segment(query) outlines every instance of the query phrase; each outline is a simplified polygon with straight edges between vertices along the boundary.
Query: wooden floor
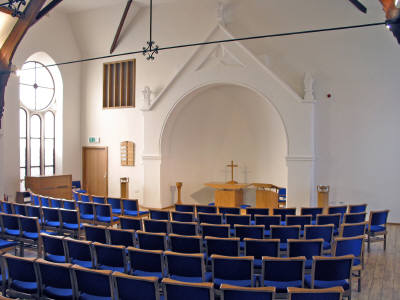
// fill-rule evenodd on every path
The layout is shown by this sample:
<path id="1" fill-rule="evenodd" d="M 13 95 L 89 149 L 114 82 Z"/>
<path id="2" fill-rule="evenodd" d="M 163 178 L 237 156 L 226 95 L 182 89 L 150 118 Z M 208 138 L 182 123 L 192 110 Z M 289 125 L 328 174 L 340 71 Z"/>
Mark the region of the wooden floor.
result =
<path id="1" fill-rule="evenodd" d="M 365 268 L 362 273 L 362 290 L 359 294 L 357 291 L 357 280 L 353 278 L 352 300 L 400 300 L 400 225 L 388 225 L 387 248 L 385 252 L 383 249 L 383 242 L 371 243 L 371 251 L 369 254 L 365 246 Z"/>

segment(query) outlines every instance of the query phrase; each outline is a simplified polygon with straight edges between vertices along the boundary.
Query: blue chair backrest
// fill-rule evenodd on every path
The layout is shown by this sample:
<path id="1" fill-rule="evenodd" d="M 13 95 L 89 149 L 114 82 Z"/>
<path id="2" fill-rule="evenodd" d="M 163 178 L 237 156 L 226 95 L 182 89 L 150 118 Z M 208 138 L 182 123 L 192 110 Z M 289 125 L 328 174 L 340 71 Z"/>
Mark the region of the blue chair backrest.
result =
<path id="1" fill-rule="evenodd" d="M 74 192 L 73 190 L 73 199 L 76 201 L 80 201 L 79 196 L 80 198 L 80 194 L 78 192 Z"/>
<path id="2" fill-rule="evenodd" d="M 147 278 L 134 276 L 125 276 L 127 275 L 118 276 L 118 273 L 114 273 L 113 277 L 116 287 L 118 295 L 115 299 L 124 300 L 155 300 L 159 299 L 159 293 L 158 278 L 152 277 Z"/>
<path id="3" fill-rule="evenodd" d="M 389 210 L 384 210 L 386 211 L 371 211 L 370 220 L 370 224 L 373 225 L 386 225 L 388 216 Z"/>
<path id="4" fill-rule="evenodd" d="M 189 212 L 194 213 L 195 209 L 195 206 L 193 205 L 177 204 L 175 204 L 175 211 L 184 212 Z"/>
<path id="5" fill-rule="evenodd" d="M 4 228 L 10 230 L 19 230 L 19 217 L 16 215 L 11 215 L 3 214 L 2 216 Z"/>
<path id="6" fill-rule="evenodd" d="M 150 219 L 157 220 L 170 220 L 169 211 L 151 210 L 149 210 L 150 215 Z"/>
<path id="7" fill-rule="evenodd" d="M 218 210 L 219 208 L 219 213 L 222 213 L 223 215 L 227 214 L 231 214 L 240 215 L 240 208 L 232 207 L 219 207 Z"/>
<path id="8" fill-rule="evenodd" d="M 272 227 L 271 225 L 271 238 L 274 239 L 280 239 L 281 244 L 282 243 L 286 243 L 287 239 L 299 239 L 300 237 L 300 226 L 277 226 L 273 225 Z"/>
<path id="9" fill-rule="evenodd" d="M 268 230 L 270 229 L 270 225 L 280 225 L 281 223 L 281 217 L 279 216 L 255 216 L 255 221 L 256 225 L 264 225 L 265 229 Z"/>
<path id="10" fill-rule="evenodd" d="M 249 215 L 251 215 L 251 220 L 254 221 L 255 219 L 255 215 L 269 215 L 269 209 L 267 208 L 247 208 L 246 210 L 246 214 Z"/>
<path id="11" fill-rule="evenodd" d="M 322 253 L 323 239 L 320 239 L 316 240 L 289 240 L 288 243 L 288 256 L 291 257 L 305 256 L 308 259 L 312 259 L 313 256 L 320 256 Z"/>
<path id="12" fill-rule="evenodd" d="M 170 222 L 171 228 L 171 232 L 175 234 L 184 235 L 188 235 L 190 236 L 197 235 L 197 223 L 191 222 Z"/>
<path id="13" fill-rule="evenodd" d="M 79 189 L 81 188 L 81 183 L 78 179 L 78 181 L 72 181 L 72 188 Z"/>
<path id="14" fill-rule="evenodd" d="M 65 209 L 69 209 L 72 210 L 76 209 L 75 205 L 75 201 L 69 200 L 63 200 L 63 206 Z"/>
<path id="15" fill-rule="evenodd" d="M 251 289 L 238 287 L 232 288 L 233 287 L 227 288 L 224 287 L 227 285 L 222 284 L 220 288 L 221 292 L 222 290 L 223 298 L 221 299 L 238 300 L 244 300 L 242 299 L 251 300 L 272 300 L 273 298 L 274 293 L 275 292 L 266 290 L 266 288 L 253 288 Z"/>
<path id="16" fill-rule="evenodd" d="M 91 261 L 92 259 L 91 248 L 90 244 L 85 241 L 81 241 L 67 238 L 65 240 L 66 246 L 71 263 L 76 263 L 75 260 L 84 261 Z"/>
<path id="17" fill-rule="evenodd" d="M 359 205 L 349 205 L 349 213 L 357 213 L 366 212 L 366 210 L 367 204 L 361 204 Z"/>
<path id="18" fill-rule="evenodd" d="M 239 239 L 237 238 L 212 238 L 206 237 L 207 254 L 210 258 L 212 254 L 216 254 L 228 256 L 239 256 Z"/>
<path id="19" fill-rule="evenodd" d="M 200 224 L 202 229 L 202 233 L 203 237 L 209 236 L 216 237 L 224 238 L 228 238 L 230 235 L 229 225 L 225 225 L 211 224 L 212 225 L 204 224 Z"/>
<path id="20" fill-rule="evenodd" d="M 110 207 L 111 206 L 102 204 L 96 203 L 98 204 L 94 204 L 96 212 L 96 216 L 109 217 L 110 217 L 112 213 L 110 209 Z"/>
<path id="21" fill-rule="evenodd" d="M 154 250 L 161 250 L 165 251 L 166 249 L 166 235 L 162 233 L 148 233 L 139 231 L 138 233 L 137 231 L 137 235 L 139 246 L 141 249 Z"/>
<path id="22" fill-rule="evenodd" d="M 194 220 L 194 215 L 193 213 L 181 212 L 171 212 L 171 218 L 173 221 L 186 222 L 193 222 Z"/>
<path id="23" fill-rule="evenodd" d="M 9 279 L 22 281 L 29 282 L 36 282 L 37 279 L 35 270 L 34 265 L 33 259 L 19 257 L 15 257 L 11 255 L 3 256 L 6 262 L 8 271 Z"/>
<path id="24" fill-rule="evenodd" d="M 40 221 L 41 217 L 40 208 L 39 206 L 27 206 L 27 215 L 31 217 L 37 217 Z"/>
<path id="25" fill-rule="evenodd" d="M 131 247 L 127 248 L 131 269 L 133 271 L 138 270 L 148 272 L 159 272 L 163 273 L 163 266 L 164 264 L 162 251 L 158 250 L 153 251 L 138 249 Z"/>
<path id="26" fill-rule="evenodd" d="M 48 197 L 46 197 L 40 196 L 41 202 L 41 206 L 44 207 L 50 207 L 50 201 Z"/>
<path id="27" fill-rule="evenodd" d="M 89 295 L 86 295 L 87 299 L 92 299 L 90 295 L 101 297 L 106 297 L 110 299 L 112 295 L 111 271 L 108 272 L 85 269 L 86 270 L 73 268 L 76 275 L 77 288 L 80 293 L 84 293 Z"/>
<path id="28" fill-rule="evenodd" d="M 335 229 L 338 229 L 339 225 L 340 227 L 341 214 L 332 214 L 330 215 L 321 215 L 317 216 L 317 223 L 318 225 L 322 225 L 333 224 L 335 227 Z"/>
<path id="29" fill-rule="evenodd" d="M 31 202 L 36 206 L 40 206 L 39 196 L 35 194 L 31 194 Z"/>
<path id="30" fill-rule="evenodd" d="M 349 279 L 351 275 L 351 270 L 352 266 L 353 256 L 350 257 L 346 256 L 344 257 L 324 257 L 321 259 L 314 259 L 313 263 L 315 280 L 330 281 L 335 281 L 340 280 Z"/>
<path id="31" fill-rule="evenodd" d="M 282 220 L 285 220 L 287 215 L 296 215 L 296 208 L 273 208 L 273 215 L 280 215 Z"/>
<path id="32" fill-rule="evenodd" d="M 59 199 L 51 199 L 51 206 L 54 208 L 62 208 L 63 206 L 63 201 Z"/>
<path id="33" fill-rule="evenodd" d="M 94 207 L 92 203 L 80 202 L 78 202 L 78 206 L 80 213 L 80 215 L 84 214 L 93 215 L 94 213 Z"/>
<path id="34" fill-rule="evenodd" d="M 274 281 L 292 281 L 303 280 L 305 258 L 301 259 L 297 258 L 274 258 L 273 260 L 269 259 L 263 261 L 263 271 L 262 276 L 263 280 Z"/>
<path id="35" fill-rule="evenodd" d="M 132 230 L 124 230 L 108 228 L 109 233 L 110 243 L 113 245 L 122 245 L 126 247 L 130 246 L 134 246 L 134 231 Z"/>
<path id="36" fill-rule="evenodd" d="M 366 217 L 366 213 L 364 212 L 360 212 L 362 213 L 353 213 L 345 214 L 344 217 L 344 223 L 358 223 L 365 222 Z"/>
<path id="37" fill-rule="evenodd" d="M 253 226 L 249 225 L 236 225 L 235 228 L 235 236 L 240 238 L 241 241 L 245 238 L 263 239 L 264 237 L 264 226 L 256 225 Z"/>
<path id="38" fill-rule="evenodd" d="M 138 230 L 142 230 L 142 223 L 141 219 L 136 219 L 120 217 L 121 230 L 122 229 L 129 229 Z"/>
<path id="39" fill-rule="evenodd" d="M 332 241 L 333 231 L 334 226 L 330 226 L 329 224 L 325 225 L 311 225 L 305 226 L 305 233 L 304 235 L 306 239 L 312 239 L 323 238 L 325 242 L 331 243 L 330 242 Z"/>
<path id="40" fill-rule="evenodd" d="M 199 205 L 197 205 L 196 208 L 197 213 L 217 213 L 217 207 L 215 206 Z"/>
<path id="41" fill-rule="evenodd" d="M 107 245 L 99 243 L 94 243 L 93 246 L 96 255 L 96 259 L 98 266 L 117 267 L 124 268 L 126 272 L 125 249 L 123 246 Z M 105 270 L 108 267 L 104 267 Z"/>
<path id="42" fill-rule="evenodd" d="M 26 209 L 26 205 L 20 204 L 14 203 L 16 204 L 13 204 L 15 212 L 15 214 L 25 216 L 27 215 Z"/>
<path id="43" fill-rule="evenodd" d="M 47 222 L 51 221 L 52 222 L 58 222 L 59 220 L 59 210 L 55 208 L 50 208 L 42 207 L 44 221 Z"/>
<path id="44" fill-rule="evenodd" d="M 356 257 L 361 257 L 362 253 L 364 239 L 362 235 L 357 237 L 347 238 L 340 238 L 336 239 L 335 244 L 335 255 L 338 256 L 342 256 L 352 254 Z"/>
<path id="45" fill-rule="evenodd" d="M 214 298 L 211 282 L 207 284 L 210 286 L 206 286 L 203 282 L 202 284 L 184 283 L 178 282 L 170 283 L 173 281 L 168 281 L 164 278 L 163 283 L 164 297 L 168 300 L 185 300 L 189 299 L 194 300 L 213 300 Z"/>
<path id="46" fill-rule="evenodd" d="M 144 219 L 143 218 L 144 228 L 146 232 L 164 233 L 168 233 L 168 221 L 162 220 Z"/>
<path id="47" fill-rule="evenodd" d="M 20 217 L 21 226 L 21 230 L 24 232 L 35 233 L 40 233 L 38 232 L 39 230 L 37 220 L 37 218 L 31 217 Z"/>
<path id="48" fill-rule="evenodd" d="M 223 215 L 221 214 L 202 213 L 199 213 L 198 215 L 199 223 L 218 224 L 222 224 L 223 222 L 223 218 L 222 220 Z"/>
<path id="49" fill-rule="evenodd" d="M 41 262 L 37 263 L 39 271 L 42 284 L 46 287 L 60 288 L 65 289 L 72 289 L 72 283 L 70 273 L 70 269 L 64 265 L 49 263 Z"/>
<path id="50" fill-rule="evenodd" d="M 13 214 L 12 208 L 12 204 L 9 202 L 2 201 L 1 204 L 2 202 L 2 211 L 7 214 Z"/>
<path id="51" fill-rule="evenodd" d="M 343 215 L 344 214 L 347 212 L 347 206 L 330 206 L 332 207 L 328 207 L 328 214 L 335 214 L 339 213 Z"/>
<path id="52" fill-rule="evenodd" d="M 219 278 L 217 279 L 234 280 L 251 280 L 253 283 L 251 286 L 254 286 L 253 278 L 252 279 L 253 260 L 243 257 L 228 257 L 212 256 L 212 263 L 213 275 L 214 279 Z"/>
<path id="53" fill-rule="evenodd" d="M 286 225 L 290 226 L 291 225 L 300 225 L 302 230 L 303 230 L 305 225 L 311 225 L 312 217 L 311 215 L 307 215 L 297 216 L 287 215 L 286 218 Z"/>
<path id="54" fill-rule="evenodd" d="M 43 243 L 44 251 L 45 253 L 49 253 L 49 254 L 62 256 L 65 255 L 63 244 L 63 239 L 59 238 L 60 237 L 55 237 L 47 235 L 42 235 L 41 234 Z"/>
<path id="55" fill-rule="evenodd" d="M 76 210 L 74 210 L 60 209 L 61 216 L 63 223 L 74 224 L 78 224 L 78 214 Z"/>
<path id="56" fill-rule="evenodd" d="M 88 194 L 80 194 L 80 201 L 85 202 L 90 202 L 90 198 Z"/>
<path id="57" fill-rule="evenodd" d="M 121 199 L 119 198 L 107 198 L 107 203 L 112 205 L 112 209 L 121 209 Z"/>
<path id="58" fill-rule="evenodd" d="M 172 233 L 169 237 L 171 245 L 171 250 L 175 252 L 186 253 L 198 253 L 202 252 L 201 245 L 202 241 L 200 237 L 190 236 L 181 236 L 173 234 Z"/>
<path id="59" fill-rule="evenodd" d="M 285 196 L 286 198 L 286 188 L 279 188 L 278 191 L 278 195 L 281 196 Z"/>
<path id="60" fill-rule="evenodd" d="M 316 220 L 317 215 L 323 213 L 323 208 L 321 207 L 314 207 L 312 208 L 301 208 L 301 215 L 310 215 L 312 216 L 312 220 Z"/>
<path id="61" fill-rule="evenodd" d="M 99 196 L 92 196 L 92 201 L 95 203 L 105 204 L 106 202 L 105 197 Z"/>
<path id="62" fill-rule="evenodd" d="M 245 238 L 244 240 L 245 242 L 245 256 L 253 256 L 257 259 L 261 259 L 264 256 L 274 257 L 278 257 L 279 255 L 279 247 L 280 243 L 279 239 L 271 239 L 257 240 Z"/>
<path id="63" fill-rule="evenodd" d="M 227 214 L 225 215 L 226 219 L 226 224 L 229 224 L 231 228 L 235 228 L 234 227 L 235 224 L 244 225 L 250 225 L 250 215 L 235 215 Z"/>
<path id="64" fill-rule="evenodd" d="M 188 255 L 168 252 L 165 252 L 166 263 L 167 267 L 167 273 L 170 275 L 182 276 L 193 277 L 203 277 L 203 268 L 205 268 L 204 263 L 204 257 L 202 253 Z"/>
<path id="65" fill-rule="evenodd" d="M 134 199 L 122 199 L 124 210 L 134 211 L 138 211 L 138 200 Z"/>
<path id="66" fill-rule="evenodd" d="M 341 236 L 344 237 L 353 237 L 357 236 L 364 235 L 367 227 L 367 223 L 365 222 L 361 223 L 347 224 L 344 224 L 342 225 L 341 230 Z"/>
<path id="67" fill-rule="evenodd" d="M 106 228 L 101 226 L 86 226 L 84 228 L 85 230 L 85 234 L 86 240 L 90 241 L 97 242 L 105 244 L 107 242 L 106 233 Z"/>

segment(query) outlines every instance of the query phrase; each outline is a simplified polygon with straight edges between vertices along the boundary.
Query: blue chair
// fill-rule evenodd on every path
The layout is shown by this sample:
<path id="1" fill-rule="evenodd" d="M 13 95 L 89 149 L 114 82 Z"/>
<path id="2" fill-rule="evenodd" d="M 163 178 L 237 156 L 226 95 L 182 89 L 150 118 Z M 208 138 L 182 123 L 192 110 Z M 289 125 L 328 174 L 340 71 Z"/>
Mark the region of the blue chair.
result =
<path id="1" fill-rule="evenodd" d="M 357 213 L 366 212 L 367 204 L 358 204 L 354 205 L 349 205 L 349 213 Z"/>
<path id="2" fill-rule="evenodd" d="M 255 287 L 255 277 L 253 273 L 253 257 L 247 257 L 243 256 L 237 257 L 233 257 L 223 256 L 214 254 L 211 256 L 212 266 L 212 274 L 214 286 L 215 288 L 219 288 L 222 283 L 238 286 L 247 287 Z"/>
<path id="3" fill-rule="evenodd" d="M 349 213 L 344 215 L 343 223 L 358 223 L 365 222 L 366 220 L 366 213 L 364 212 L 360 212 L 362 213 Z"/>
<path id="4" fill-rule="evenodd" d="M 17 215 L 23 216 L 27 216 L 27 206 L 23 204 L 13 203 L 14 213 Z"/>
<path id="5" fill-rule="evenodd" d="M 56 208 L 51 208 L 43 207 L 42 205 L 43 224 L 45 229 L 50 229 L 59 232 L 62 230 L 62 225 L 61 221 L 60 210 Z"/>
<path id="6" fill-rule="evenodd" d="M 197 223 L 193 222 L 177 222 L 171 221 L 170 223 L 170 227 L 171 233 L 182 235 L 194 236 L 198 234 Z"/>
<path id="7" fill-rule="evenodd" d="M 196 205 L 196 212 L 197 214 L 202 213 L 215 213 L 213 214 L 217 213 L 217 208 L 216 206 L 200 205 Z"/>
<path id="8" fill-rule="evenodd" d="M 143 230 L 143 226 L 142 221 L 141 219 L 137 219 L 126 217 L 120 216 L 120 221 L 121 229 L 132 229 L 136 231 L 141 230 Z"/>
<path id="9" fill-rule="evenodd" d="M 180 212 L 186 212 L 195 213 L 195 205 L 191 204 L 175 204 L 175 211 Z"/>
<path id="10" fill-rule="evenodd" d="M 134 230 L 122 229 L 108 228 L 109 244 L 114 245 L 121 245 L 127 247 L 131 246 L 135 246 L 135 234 Z"/>
<path id="11" fill-rule="evenodd" d="M 305 266 L 305 270 L 311 270 L 312 266 L 312 256 L 321 256 L 323 249 L 323 244 L 324 240 L 322 238 L 320 239 L 299 240 L 293 239 L 287 239 L 288 245 L 288 257 L 297 257 L 302 256 L 306 257 Z"/>
<path id="12" fill-rule="evenodd" d="M 67 254 L 68 263 L 79 265 L 86 268 L 94 268 L 94 263 L 92 251 L 92 243 L 94 242 L 88 241 L 78 240 L 67 237 L 64 240 L 65 247 Z"/>
<path id="13" fill-rule="evenodd" d="M 41 206 L 39 195 L 32 193 L 30 194 L 31 200 L 31 204 L 35 206 Z"/>
<path id="14" fill-rule="evenodd" d="M 109 198 L 111 197 L 107 198 L 107 203 L 111 205 L 112 209 L 112 213 L 118 215 L 122 214 L 122 206 L 121 202 L 122 202 L 120 198 Z"/>
<path id="15" fill-rule="evenodd" d="M 213 283 L 190 283 L 178 281 L 169 278 L 165 278 L 162 280 L 164 300 L 185 300 L 189 299 L 196 300 L 213 300 L 214 296 Z"/>
<path id="16" fill-rule="evenodd" d="M 246 214 L 251 216 L 251 222 L 253 226 L 255 223 L 255 215 L 261 215 L 268 216 L 269 214 L 269 208 L 257 208 L 249 207 L 251 208 L 246 208 Z"/>
<path id="17" fill-rule="evenodd" d="M 80 194 L 80 201 L 83 202 L 91 202 L 90 199 L 90 195 L 85 193 L 86 194 L 81 193 L 83 194 Z"/>
<path id="18" fill-rule="evenodd" d="M 365 235 L 367 227 L 367 222 L 364 222 L 360 223 L 353 223 L 347 224 L 345 223 L 341 225 L 339 235 L 341 237 L 350 237 L 361 236 Z"/>
<path id="19" fill-rule="evenodd" d="M 277 216 L 275 215 L 281 216 L 281 225 L 285 225 L 286 216 L 289 215 L 296 215 L 296 208 L 273 208 L 273 215 Z"/>
<path id="20" fill-rule="evenodd" d="M 43 251 L 42 256 L 45 260 L 56 263 L 66 263 L 67 261 L 66 256 L 66 252 L 65 250 L 63 241 L 64 237 L 58 236 L 54 236 L 43 233 L 40 235 L 43 243 Z"/>
<path id="21" fill-rule="evenodd" d="M 73 264 L 72 269 L 75 275 L 75 286 L 77 290 L 77 295 L 78 299 L 87 300 L 95 299 L 102 300 L 110 300 L 114 299 L 114 289 L 111 275 L 113 271 L 107 270 L 96 270 L 84 268 Z"/>
<path id="22" fill-rule="evenodd" d="M 164 266 L 163 251 L 159 250 L 148 250 L 140 249 L 132 247 L 128 247 L 127 250 L 130 263 L 130 271 L 131 275 L 137 276 L 156 277 L 160 280 L 164 277 L 165 272 L 164 270 Z"/>
<path id="23" fill-rule="evenodd" d="M 77 209 L 76 204 L 76 202 L 72 200 L 65 200 L 64 198 L 63 203 L 63 207 L 64 209 L 75 210 Z"/>
<path id="24" fill-rule="evenodd" d="M 334 256 L 342 256 L 351 254 L 354 255 L 352 270 L 354 272 L 356 272 L 356 276 L 358 279 L 358 292 L 362 291 L 361 290 L 361 271 L 364 265 L 364 257 L 363 259 L 364 251 L 364 235 L 356 237 L 344 237 L 336 238 L 334 243 L 333 252 Z"/>
<path id="25" fill-rule="evenodd" d="M 18 219 L 20 219 L 22 238 L 21 251 L 21 256 L 25 256 L 23 255 L 25 244 L 27 243 L 37 247 L 39 253 L 39 250 L 41 246 L 41 241 L 39 237 L 40 233 L 46 233 L 45 231 L 41 231 L 39 223 L 37 218 L 33 217 L 28 217 L 22 216 Z"/>
<path id="26" fill-rule="evenodd" d="M 78 238 L 80 237 L 80 232 L 83 227 L 83 224 L 81 224 L 79 214 L 77 210 L 74 210 L 60 209 L 61 219 L 63 232 L 70 232 L 75 236 Z"/>
<path id="27" fill-rule="evenodd" d="M 389 210 L 384 210 L 380 211 L 372 211 L 370 212 L 368 228 L 367 229 L 368 252 L 370 252 L 370 243 L 372 242 L 383 241 L 384 243 L 384 250 L 386 250 L 386 246 L 387 226 L 387 220 L 389 212 Z M 383 235 L 383 238 L 379 237 Z"/>
<path id="28" fill-rule="evenodd" d="M 342 295 L 344 291 L 342 287 L 336 287 L 324 289 L 315 289 L 297 288 L 293 288 L 289 287 L 288 289 L 289 295 L 289 300 L 342 300 Z"/>
<path id="29" fill-rule="evenodd" d="M 287 215 L 286 218 L 286 225 L 290 226 L 293 225 L 300 225 L 300 235 L 303 236 L 304 236 L 304 226 L 307 225 L 311 225 L 312 223 L 312 215 L 303 215 L 299 216 Z"/>
<path id="30" fill-rule="evenodd" d="M 221 293 L 222 291 L 221 300 L 244 300 L 242 299 L 251 300 L 272 300 L 276 298 L 274 298 L 275 292 L 275 287 L 243 287 L 235 286 L 227 284 L 221 284 L 220 289 Z"/>
<path id="31" fill-rule="evenodd" d="M 287 193 L 286 188 L 279 188 L 278 191 L 278 203 L 279 207 L 286 207 L 287 197 Z"/>
<path id="32" fill-rule="evenodd" d="M 201 223 L 200 226 L 203 238 L 207 236 L 223 238 L 229 238 L 230 236 L 230 226 L 225 224 L 211 224 Z"/>
<path id="33" fill-rule="evenodd" d="M 71 264 L 57 263 L 53 263 L 42 259 L 37 259 L 36 263 L 38 267 L 38 271 L 41 284 L 39 286 L 41 295 L 50 299 L 75 299 L 74 287 L 72 273 L 71 269 L 72 265 Z"/>
<path id="34" fill-rule="evenodd" d="M 95 220 L 96 224 L 104 224 L 108 226 L 112 226 L 119 223 L 119 217 L 113 215 L 111 205 L 107 204 L 94 203 L 95 211 Z"/>
<path id="35" fill-rule="evenodd" d="M 169 232 L 169 221 L 164 220 L 150 219 L 143 219 L 144 229 L 147 232 L 164 233 L 168 234 Z"/>
<path id="36" fill-rule="evenodd" d="M 149 215 L 150 219 L 157 220 L 164 220 L 169 221 L 170 219 L 170 215 L 169 211 L 159 210 L 154 209 L 150 209 L 149 211 Z"/>
<path id="37" fill-rule="evenodd" d="M 255 218 L 255 224 L 258 225 L 264 225 L 264 235 L 267 237 L 269 237 L 271 233 L 270 228 L 271 225 L 280 225 L 281 223 L 281 216 L 262 216 L 256 215 Z"/>
<path id="38" fill-rule="evenodd" d="M 2 224 L 2 228 L 3 234 L 6 238 L 9 238 L 14 240 L 18 240 L 21 236 L 21 231 L 20 227 L 19 216 L 15 215 L 1 213 L 0 216 Z"/>
<path id="39" fill-rule="evenodd" d="M 261 239 L 265 238 L 264 237 L 264 226 L 262 225 L 241 225 L 235 224 L 234 231 L 234 236 L 240 238 L 240 248 L 244 250 L 244 238 Z"/>
<path id="40" fill-rule="evenodd" d="M 159 289 L 160 289 L 157 277 L 144 277 L 128 275 L 123 273 L 115 272 L 111 275 L 115 284 L 115 299 L 124 300 L 160 300 Z"/>
<path id="41" fill-rule="evenodd" d="M 124 246 L 102 244 L 94 241 L 93 245 L 93 249 L 95 265 L 97 269 L 115 271 L 119 272 L 128 273 L 128 264 L 127 264 L 125 248 Z"/>
<path id="42" fill-rule="evenodd" d="M 34 262 L 37 258 L 17 257 L 12 255 L 8 253 L 3 255 L 4 265 L 8 271 L 8 282 L 7 295 L 11 295 L 14 297 L 18 297 L 23 299 L 32 298 L 32 297 L 38 299 L 39 297 L 39 289 L 38 282 L 37 273 L 35 269 Z"/>
<path id="43" fill-rule="evenodd" d="M 63 208 L 63 200 L 59 199 L 51 198 L 49 198 L 49 200 L 51 203 L 51 207 L 54 208 Z"/>
<path id="44" fill-rule="evenodd" d="M 236 225 L 250 225 L 250 215 L 237 215 L 227 214 L 225 215 L 226 223 L 230 225 L 230 232 L 232 236 L 233 236 L 235 232 L 234 227 Z"/>
<path id="45" fill-rule="evenodd" d="M 79 192 L 73 190 L 72 192 L 73 198 L 73 200 L 77 202 L 80 201 L 80 193 L 77 193 Z M 40 204 L 36 204 L 34 205 L 38 205 Z"/>
<path id="46" fill-rule="evenodd" d="M 302 207 L 304 208 L 301 208 L 301 215 L 311 215 L 312 217 L 312 225 L 316 225 L 316 221 L 317 215 L 322 214 L 323 214 L 323 208 L 321 207 L 314 207 L 310 208 L 306 207 Z"/>
<path id="47" fill-rule="evenodd" d="M 300 237 L 300 225 L 284 226 L 271 225 L 271 238 L 274 239 L 280 239 L 280 251 L 287 251 L 287 239 L 299 239 Z"/>
<path id="48" fill-rule="evenodd" d="M 6 214 L 14 214 L 13 206 L 11 202 L 1 201 L 1 204 L 2 212 Z"/>
<path id="49" fill-rule="evenodd" d="M 138 200 L 134 199 L 122 199 L 123 215 L 125 215 L 135 217 L 143 216 L 148 214 L 148 212 L 146 211 L 142 211 L 139 209 L 139 205 Z"/>
<path id="50" fill-rule="evenodd" d="M 39 223 L 41 226 L 42 222 L 42 216 L 40 208 L 40 206 L 36 206 L 28 205 L 27 208 L 27 216 L 31 217 L 35 217 L 38 218 Z"/>
<path id="51" fill-rule="evenodd" d="M 343 221 L 343 217 L 344 215 L 347 211 L 347 207 L 346 205 L 343 205 L 339 206 L 332 206 L 328 207 L 328 214 L 338 214 L 338 212 L 341 216 L 341 222 Z"/>
<path id="52" fill-rule="evenodd" d="M 218 212 L 221 214 L 223 214 L 223 217 L 224 219 L 226 214 L 235 215 L 240 215 L 240 208 L 234 207 L 218 207 Z"/>
<path id="53" fill-rule="evenodd" d="M 198 219 L 199 223 L 216 224 L 223 224 L 223 216 L 222 214 L 210 213 L 198 213 Z"/>
<path id="54" fill-rule="evenodd" d="M 239 256 L 240 252 L 240 239 L 238 238 L 221 238 L 205 236 L 206 246 L 206 251 L 208 259 L 210 262 L 212 254 L 216 254 L 226 256 Z"/>
<path id="55" fill-rule="evenodd" d="M 170 234 L 169 237 L 172 252 L 187 253 L 198 253 L 203 252 L 202 245 L 202 238 L 199 236 L 186 236 L 174 234 Z"/>
<path id="56" fill-rule="evenodd" d="M 85 239 L 89 241 L 102 243 L 105 244 L 107 243 L 106 228 L 105 226 L 94 226 L 85 224 L 84 227 L 85 235 Z"/>
<path id="57" fill-rule="evenodd" d="M 305 285 L 307 288 L 318 289 L 334 287 L 338 286 L 343 288 L 344 292 L 343 296 L 351 299 L 351 271 L 353 263 L 354 255 L 345 255 L 347 256 L 333 257 L 313 256 L 313 265 L 311 274 L 305 276 Z"/>
<path id="58" fill-rule="evenodd" d="M 81 189 L 76 190 L 77 193 L 83 194 L 87 194 L 88 193 L 87 190 Z"/>
<path id="59" fill-rule="evenodd" d="M 72 181 L 72 188 L 75 189 L 81 189 L 81 181 L 79 180 L 75 181 Z"/>
<path id="60" fill-rule="evenodd" d="M 261 286 L 271 286 L 276 288 L 276 293 L 283 294 L 287 294 L 287 288 L 292 287 L 297 287 L 301 288 L 304 287 L 304 267 L 306 259 L 303 255 L 303 257 L 283 257 L 279 258 L 271 257 L 263 257 L 263 261 L 261 277 Z"/>
<path id="61" fill-rule="evenodd" d="M 40 198 L 40 203 L 41 207 L 51 207 L 49 198 L 44 196 L 39 196 Z"/>
<path id="62" fill-rule="evenodd" d="M 333 224 L 334 226 L 334 235 L 338 235 L 338 230 L 340 226 L 341 222 L 341 214 L 339 213 L 336 214 L 320 215 L 317 216 L 317 225 L 324 225 Z"/>
<path id="63" fill-rule="evenodd" d="M 258 239 L 244 238 L 244 256 L 254 256 L 254 267 L 261 270 L 262 264 L 262 257 L 266 256 L 273 257 L 279 257 L 280 253 L 280 239 Z"/>
<path id="64" fill-rule="evenodd" d="M 326 225 L 306 225 L 305 228 L 304 238 L 308 240 L 309 239 L 317 239 L 321 238 L 324 240 L 323 247 L 323 251 L 327 252 L 331 252 L 332 246 L 333 237 L 334 225 L 332 224 L 328 224 Z"/>
<path id="65" fill-rule="evenodd" d="M 106 204 L 106 200 L 104 196 L 100 196 L 92 195 L 92 202 L 95 203 Z"/>
<path id="66" fill-rule="evenodd" d="M 166 251 L 168 247 L 167 246 L 166 234 L 164 233 L 152 233 L 140 231 L 137 231 L 136 234 L 137 234 L 138 244 L 140 249 L 155 250 L 159 250 Z"/>
<path id="67" fill-rule="evenodd" d="M 166 261 L 166 272 L 168 277 L 172 279 L 181 281 L 186 282 L 209 282 L 212 280 L 212 276 L 211 272 L 206 272 L 204 257 L 203 253 L 194 253 L 188 254 L 166 251 L 164 254 Z"/>
<path id="68" fill-rule="evenodd" d="M 194 213 L 185 212 L 181 212 L 171 211 L 171 219 L 172 221 L 187 222 L 195 222 Z"/>

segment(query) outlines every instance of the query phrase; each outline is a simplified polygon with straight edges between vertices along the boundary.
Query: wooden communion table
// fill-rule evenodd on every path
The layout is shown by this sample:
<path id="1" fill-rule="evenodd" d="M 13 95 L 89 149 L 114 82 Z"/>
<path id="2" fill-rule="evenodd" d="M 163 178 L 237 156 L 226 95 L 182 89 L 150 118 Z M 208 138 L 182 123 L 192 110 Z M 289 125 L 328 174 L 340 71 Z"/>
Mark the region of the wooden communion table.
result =
<path id="1" fill-rule="evenodd" d="M 243 204 L 243 189 L 248 187 L 249 184 L 232 183 L 214 182 L 209 182 L 204 185 L 217 189 L 215 191 L 215 206 L 234 207 L 238 207 Z"/>

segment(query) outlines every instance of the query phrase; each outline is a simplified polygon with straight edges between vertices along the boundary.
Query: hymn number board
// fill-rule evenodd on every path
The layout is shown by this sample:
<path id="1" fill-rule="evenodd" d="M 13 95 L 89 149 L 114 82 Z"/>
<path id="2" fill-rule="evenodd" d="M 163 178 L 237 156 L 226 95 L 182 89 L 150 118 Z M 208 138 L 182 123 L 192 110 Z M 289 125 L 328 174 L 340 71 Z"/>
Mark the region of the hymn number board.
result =
<path id="1" fill-rule="evenodd" d="M 134 155 L 135 149 L 134 145 L 136 145 L 132 142 L 126 141 L 122 142 L 121 143 L 121 166 L 134 166 Z"/>

